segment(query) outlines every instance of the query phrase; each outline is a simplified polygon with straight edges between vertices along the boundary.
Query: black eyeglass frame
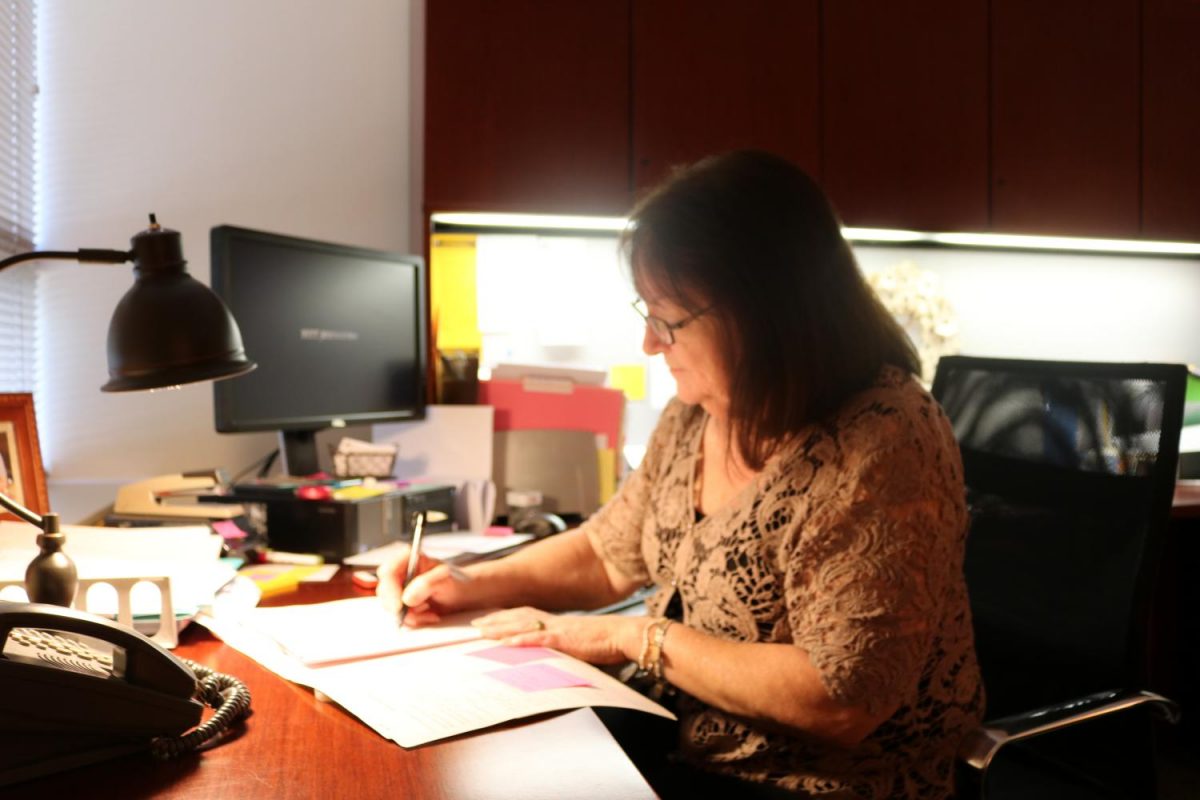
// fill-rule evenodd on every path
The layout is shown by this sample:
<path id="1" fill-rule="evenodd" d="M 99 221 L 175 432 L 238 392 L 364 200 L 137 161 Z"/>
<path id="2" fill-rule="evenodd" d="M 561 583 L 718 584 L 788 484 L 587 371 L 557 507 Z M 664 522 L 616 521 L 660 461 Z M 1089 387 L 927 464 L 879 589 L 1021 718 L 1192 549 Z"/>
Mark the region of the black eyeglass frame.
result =
<path id="1" fill-rule="evenodd" d="M 683 328 L 691 322 L 713 309 L 711 305 L 692 313 L 683 319 L 673 323 L 649 314 L 644 299 L 637 298 L 631 302 L 631 306 L 660 341 L 664 344 L 669 346 L 675 343 L 674 332 Z"/>

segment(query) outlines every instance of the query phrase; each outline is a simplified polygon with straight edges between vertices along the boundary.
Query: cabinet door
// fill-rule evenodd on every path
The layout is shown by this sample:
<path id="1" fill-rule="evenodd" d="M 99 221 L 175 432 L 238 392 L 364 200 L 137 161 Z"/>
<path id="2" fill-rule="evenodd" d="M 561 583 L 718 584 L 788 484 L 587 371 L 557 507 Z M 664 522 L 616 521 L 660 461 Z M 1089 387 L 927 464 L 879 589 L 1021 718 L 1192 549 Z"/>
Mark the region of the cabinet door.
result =
<path id="1" fill-rule="evenodd" d="M 933 230 L 986 230 L 988 222 L 988 123 L 987 0 L 932 0 L 897 2 L 870 0 L 839 0 L 824 5 L 823 20 L 823 169 L 824 183 L 847 225 Z"/>
<path id="2" fill-rule="evenodd" d="M 635 0 L 633 8 L 633 141 L 635 186 L 643 189 L 665 176 L 672 165 L 691 162 L 706 155 L 744 147 L 763 148 L 793 161 L 819 178 L 818 68 L 818 0 L 742 0 L 736 4 L 721 0 Z"/>
<path id="3" fill-rule="evenodd" d="M 1200 38 L 1200 0 L 1143 0 L 1143 203 L 1142 234 L 1149 238 L 1200 241 L 1200 56 L 1196 53 Z"/>
<path id="4" fill-rule="evenodd" d="M 1132 237 L 1139 234 L 1139 0 L 1054 0 L 1006 0 L 992 3 L 992 228 L 1006 232 Z"/>
<path id="5" fill-rule="evenodd" d="M 437 0 L 427 3 L 426 33 L 425 204 L 428 212 L 443 209 L 497 209 L 565 213 L 625 213 L 629 202 L 629 0 L 589 0 L 585 3 L 550 0 Z"/>

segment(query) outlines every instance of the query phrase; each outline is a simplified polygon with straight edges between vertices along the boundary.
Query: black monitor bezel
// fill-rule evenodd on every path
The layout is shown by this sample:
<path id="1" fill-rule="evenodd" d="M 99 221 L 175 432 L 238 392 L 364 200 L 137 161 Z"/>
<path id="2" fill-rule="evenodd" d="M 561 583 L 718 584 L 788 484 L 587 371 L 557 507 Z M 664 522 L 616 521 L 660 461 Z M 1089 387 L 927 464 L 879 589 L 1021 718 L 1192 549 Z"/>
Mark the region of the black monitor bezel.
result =
<path id="1" fill-rule="evenodd" d="M 263 431 L 316 431 L 331 427 L 350 425 L 422 420 L 426 417 L 428 368 L 429 364 L 428 341 L 429 303 L 427 265 L 424 258 L 415 254 L 361 247 L 310 239 L 229 225 L 218 225 L 210 230 L 211 281 L 213 290 L 229 305 L 230 244 L 237 240 L 249 240 L 267 244 L 304 249 L 348 257 L 392 261 L 416 268 L 417 299 L 416 328 L 417 356 L 416 407 L 378 412 L 353 413 L 335 417 L 326 415 L 286 416 L 248 421 L 234 418 L 232 406 L 233 381 L 219 381 L 213 384 L 215 430 L 222 433 L 233 433 Z"/>

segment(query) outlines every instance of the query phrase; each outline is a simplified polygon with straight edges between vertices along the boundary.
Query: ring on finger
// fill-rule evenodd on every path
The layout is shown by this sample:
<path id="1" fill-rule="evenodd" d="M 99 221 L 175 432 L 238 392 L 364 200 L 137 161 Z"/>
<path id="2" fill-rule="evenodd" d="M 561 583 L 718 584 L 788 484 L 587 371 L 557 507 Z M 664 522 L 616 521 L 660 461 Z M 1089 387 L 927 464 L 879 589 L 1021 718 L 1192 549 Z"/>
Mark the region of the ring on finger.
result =
<path id="1" fill-rule="evenodd" d="M 533 621 L 533 630 L 540 632 L 546 630 L 546 623 L 542 620 L 538 619 Z"/>

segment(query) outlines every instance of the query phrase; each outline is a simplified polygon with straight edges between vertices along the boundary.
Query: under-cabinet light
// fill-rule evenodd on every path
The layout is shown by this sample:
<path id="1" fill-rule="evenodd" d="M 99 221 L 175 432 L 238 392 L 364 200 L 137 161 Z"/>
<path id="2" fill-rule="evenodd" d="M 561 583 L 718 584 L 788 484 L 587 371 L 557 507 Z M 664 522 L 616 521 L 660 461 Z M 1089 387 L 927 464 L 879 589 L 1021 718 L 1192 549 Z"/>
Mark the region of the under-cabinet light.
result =
<path id="1" fill-rule="evenodd" d="M 849 242 L 859 244 L 889 244 L 943 246 L 988 249 L 1016 249 L 1020 250 L 1180 256 L 1200 256 L 1200 243 L 1122 239 L 999 234 L 990 233 L 926 232 L 900 229 L 845 227 L 841 231 Z M 578 232 L 619 233 L 629 224 L 627 218 L 611 217 L 471 212 L 446 212 L 432 214 L 433 225 L 470 230 L 493 230 L 500 229 L 532 233 Z"/>

